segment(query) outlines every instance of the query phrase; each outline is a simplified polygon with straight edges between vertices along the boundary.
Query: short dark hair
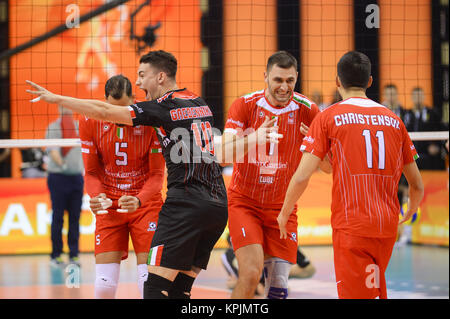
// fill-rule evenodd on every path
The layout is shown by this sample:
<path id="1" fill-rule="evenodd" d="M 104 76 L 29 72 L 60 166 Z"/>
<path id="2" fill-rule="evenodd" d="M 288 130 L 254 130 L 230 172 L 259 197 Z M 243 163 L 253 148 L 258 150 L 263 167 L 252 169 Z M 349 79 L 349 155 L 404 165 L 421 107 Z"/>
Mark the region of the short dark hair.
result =
<path id="1" fill-rule="evenodd" d="M 118 75 L 112 76 L 112 77 L 108 79 L 105 85 L 105 97 L 108 98 L 108 96 L 112 96 L 113 98 L 117 100 L 123 97 L 124 92 L 128 97 L 132 97 L 132 86 L 130 80 L 126 77 L 121 74 Z"/>
<path id="2" fill-rule="evenodd" d="M 297 61 L 295 57 L 293 55 L 286 51 L 278 51 L 269 57 L 267 64 L 266 70 L 268 71 L 273 67 L 271 66 L 276 65 L 281 68 L 286 69 L 293 67 L 296 71 L 297 69 Z"/>
<path id="3" fill-rule="evenodd" d="M 177 70 L 177 60 L 171 53 L 161 50 L 156 51 L 151 51 L 144 55 L 140 57 L 139 63 L 146 63 L 150 64 L 157 69 L 166 73 L 169 78 L 175 79 L 176 74 Z"/>
<path id="4" fill-rule="evenodd" d="M 366 89 L 371 75 L 371 63 L 369 58 L 364 54 L 360 52 L 356 51 L 350 51 L 343 55 L 339 61 L 337 65 L 337 73 L 340 79 L 341 83 L 345 89 L 352 87 L 362 88 Z"/>
<path id="5" fill-rule="evenodd" d="M 393 89 L 397 90 L 397 86 L 395 84 L 389 83 L 390 84 L 386 84 L 384 87 L 384 89 Z"/>

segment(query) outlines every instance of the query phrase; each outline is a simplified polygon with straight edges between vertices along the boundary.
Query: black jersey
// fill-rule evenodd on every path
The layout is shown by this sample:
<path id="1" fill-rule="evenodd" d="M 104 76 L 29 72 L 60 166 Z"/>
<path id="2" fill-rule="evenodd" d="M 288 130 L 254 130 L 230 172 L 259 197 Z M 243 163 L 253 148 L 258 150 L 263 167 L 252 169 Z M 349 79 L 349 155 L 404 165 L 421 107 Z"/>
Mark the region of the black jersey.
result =
<path id="1" fill-rule="evenodd" d="M 129 107 L 133 122 L 133 126 L 144 125 L 154 126 L 160 141 L 168 172 L 167 185 L 168 190 L 167 197 L 192 196 L 200 199 L 211 200 L 226 205 L 226 190 L 222 175 L 222 168 L 217 162 L 214 152 L 213 116 L 209 107 L 201 97 L 185 89 L 170 91 L 160 98 L 156 100 L 137 103 Z"/>

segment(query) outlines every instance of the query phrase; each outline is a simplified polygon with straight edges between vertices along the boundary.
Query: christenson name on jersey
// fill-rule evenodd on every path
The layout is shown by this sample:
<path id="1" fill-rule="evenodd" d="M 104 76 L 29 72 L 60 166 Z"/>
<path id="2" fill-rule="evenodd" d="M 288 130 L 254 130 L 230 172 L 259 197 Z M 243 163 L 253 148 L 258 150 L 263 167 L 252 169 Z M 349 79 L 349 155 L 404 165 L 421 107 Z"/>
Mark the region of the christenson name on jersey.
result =
<path id="1" fill-rule="evenodd" d="M 318 107 L 310 100 L 301 94 L 295 93 L 287 104 L 281 108 L 271 105 L 265 97 L 265 91 L 261 90 L 247 95 L 236 100 L 230 107 L 224 132 L 240 135 L 245 135 L 257 129 L 264 121 L 266 116 L 277 119 L 278 133 L 283 135 L 278 144 L 271 145 L 270 143 L 262 147 L 257 146 L 257 150 L 250 150 L 243 160 L 234 164 L 233 174 L 229 189 L 249 198 L 249 201 L 268 206 L 281 206 L 290 180 L 297 167 L 302 155 L 300 148 L 304 136 L 300 130 L 302 122 L 308 126 L 319 111 Z"/>
<path id="2" fill-rule="evenodd" d="M 359 236 L 376 237 L 392 237 L 396 235 L 398 226 L 398 217 L 400 210 L 397 194 L 398 184 L 404 165 L 412 162 L 417 156 L 414 146 L 402 121 L 394 113 L 384 106 L 366 98 L 350 98 L 330 106 L 318 115 L 308 131 L 308 136 L 303 140 L 302 150 L 322 158 L 327 154 L 331 154 L 333 170 L 332 213 L 331 222 L 333 229 L 340 229 Z"/>

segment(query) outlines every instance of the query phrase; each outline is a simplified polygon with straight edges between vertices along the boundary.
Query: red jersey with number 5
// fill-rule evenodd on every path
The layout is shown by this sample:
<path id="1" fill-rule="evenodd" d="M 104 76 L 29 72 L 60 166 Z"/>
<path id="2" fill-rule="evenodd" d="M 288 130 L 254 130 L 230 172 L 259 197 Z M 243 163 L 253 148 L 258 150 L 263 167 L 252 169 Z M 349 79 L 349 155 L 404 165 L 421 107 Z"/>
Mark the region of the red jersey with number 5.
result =
<path id="1" fill-rule="evenodd" d="M 124 195 L 137 196 L 142 202 L 152 201 L 158 205 L 162 205 L 162 197 L 161 192 L 145 191 L 151 189 L 154 184 L 162 184 L 164 176 L 164 160 L 161 153 L 161 147 L 153 127 L 145 126 L 138 126 L 134 127 L 118 125 L 113 123 L 85 118 L 80 118 L 80 125 L 81 150 L 86 170 L 86 189 L 90 196 L 96 196 L 100 193 L 105 193 L 110 199 L 117 199 Z M 150 180 L 154 177 L 158 180 Z"/>
<path id="2" fill-rule="evenodd" d="M 302 151 L 308 152 L 317 156 L 322 159 L 331 150 L 333 171 L 332 211 L 331 224 L 334 229 L 340 229 L 354 235 L 366 237 L 391 237 L 396 236 L 400 209 L 397 194 L 399 180 L 402 174 L 403 166 L 414 161 L 418 157 L 414 146 L 401 119 L 384 106 L 366 98 L 350 98 L 331 106 L 318 115 L 312 124 L 308 133 L 303 142 Z"/>

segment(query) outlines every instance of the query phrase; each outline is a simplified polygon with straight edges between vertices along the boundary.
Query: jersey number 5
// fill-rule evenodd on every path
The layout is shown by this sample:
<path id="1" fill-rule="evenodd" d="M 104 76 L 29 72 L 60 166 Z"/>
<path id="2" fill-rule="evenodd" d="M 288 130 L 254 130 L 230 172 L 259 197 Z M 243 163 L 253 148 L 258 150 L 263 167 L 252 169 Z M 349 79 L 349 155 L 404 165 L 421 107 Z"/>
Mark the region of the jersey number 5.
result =
<path id="1" fill-rule="evenodd" d="M 122 158 L 120 159 L 116 159 L 116 165 L 121 166 L 126 166 L 127 164 L 127 153 L 123 151 L 121 151 L 121 148 L 127 148 L 127 143 L 125 142 L 116 142 L 115 145 L 115 154 L 116 156 Z"/>
<path id="2" fill-rule="evenodd" d="M 214 146 L 212 129 L 211 125 L 208 120 L 205 122 L 193 122 L 191 125 L 191 130 L 193 131 L 196 145 L 200 148 L 202 152 L 208 152 L 213 155 L 214 155 Z"/>
<path id="3" fill-rule="evenodd" d="M 382 131 L 377 131 L 376 136 L 378 140 L 378 169 L 385 169 L 385 149 L 384 132 Z M 366 129 L 364 129 L 362 135 L 363 135 L 365 139 L 367 164 L 368 168 L 373 168 L 373 152 L 370 133 L 370 130 Z"/>

